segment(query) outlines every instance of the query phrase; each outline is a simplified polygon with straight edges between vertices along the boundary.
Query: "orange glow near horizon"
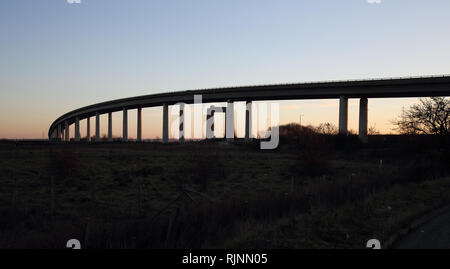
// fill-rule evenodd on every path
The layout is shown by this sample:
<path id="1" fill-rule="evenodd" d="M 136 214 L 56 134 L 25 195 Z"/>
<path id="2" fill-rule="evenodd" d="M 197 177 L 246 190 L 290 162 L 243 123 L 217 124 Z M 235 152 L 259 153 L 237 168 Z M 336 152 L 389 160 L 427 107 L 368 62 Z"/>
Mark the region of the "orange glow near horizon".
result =
<path id="1" fill-rule="evenodd" d="M 315 126 L 327 122 L 338 125 L 339 99 L 317 99 L 310 100 L 280 101 L 280 125 L 300 122 L 300 114 L 302 125 L 311 125 Z M 46 121 L 38 115 L 27 115 L 23 112 L 13 117 L 0 117 L 1 125 L 0 138 L 13 139 L 35 139 L 47 138 L 50 115 L 46 115 Z M 418 98 L 371 98 L 369 102 L 369 127 L 373 127 L 384 134 L 395 133 L 391 121 L 400 114 L 402 107 L 406 107 L 418 101 Z M 162 108 L 157 106 L 152 108 L 143 108 L 142 115 L 142 131 L 143 139 L 153 139 L 162 137 Z M 235 129 L 238 137 L 243 137 L 245 133 L 245 102 L 236 102 L 234 106 L 235 114 Z M 349 99 L 348 129 L 358 131 L 359 99 Z M 135 139 L 137 135 L 137 110 L 128 110 L 128 139 Z M 122 137 L 123 113 L 120 111 L 113 113 L 113 137 Z M 224 115 L 220 113 L 215 115 L 215 136 L 220 137 L 224 136 Z M 170 106 L 169 111 L 169 129 L 172 123 L 178 124 L 178 106 Z M 100 119 L 100 132 L 101 136 L 107 135 L 108 114 L 101 114 Z M 189 105 L 191 112 L 191 118 L 186 117 L 186 126 L 191 126 L 191 133 L 185 133 L 185 138 L 201 138 L 193 136 L 193 106 Z M 206 115 L 206 108 L 213 104 L 203 104 L 202 137 L 205 137 Z M 86 120 L 84 119 L 80 121 L 81 138 L 86 136 Z M 91 137 L 95 135 L 95 117 L 90 118 Z M 70 137 L 74 137 L 74 126 L 73 123 L 70 127 Z M 169 130 L 169 138 L 178 138 L 178 133 L 172 136 L 173 131 Z M 260 130 L 265 130 L 268 126 L 259 126 Z M 216 103 L 215 105 L 225 106 L 227 103 Z M 254 107 L 263 102 L 254 102 Z M 258 119 L 255 114 L 253 120 Z"/>

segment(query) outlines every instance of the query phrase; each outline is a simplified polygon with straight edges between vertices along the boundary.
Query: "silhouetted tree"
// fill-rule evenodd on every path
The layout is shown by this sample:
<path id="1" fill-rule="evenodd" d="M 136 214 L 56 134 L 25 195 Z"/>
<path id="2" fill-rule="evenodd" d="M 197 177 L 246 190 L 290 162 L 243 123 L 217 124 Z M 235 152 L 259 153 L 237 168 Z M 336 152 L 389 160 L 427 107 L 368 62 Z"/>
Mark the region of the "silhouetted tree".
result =
<path id="1" fill-rule="evenodd" d="M 404 108 L 398 119 L 393 121 L 393 124 L 398 127 L 394 128 L 403 134 L 431 134 L 448 135 L 450 132 L 450 99 L 443 97 L 432 97 L 430 98 L 421 98 L 419 104 L 415 104 L 405 110 Z"/>
<path id="2" fill-rule="evenodd" d="M 330 135 L 334 135 L 338 133 L 338 129 L 334 124 L 330 123 L 321 123 L 316 129 L 317 132 L 321 134 Z"/>
<path id="3" fill-rule="evenodd" d="M 377 129 L 376 128 L 375 126 L 372 126 L 368 128 L 368 135 L 379 135 L 380 133 L 381 132 Z"/>

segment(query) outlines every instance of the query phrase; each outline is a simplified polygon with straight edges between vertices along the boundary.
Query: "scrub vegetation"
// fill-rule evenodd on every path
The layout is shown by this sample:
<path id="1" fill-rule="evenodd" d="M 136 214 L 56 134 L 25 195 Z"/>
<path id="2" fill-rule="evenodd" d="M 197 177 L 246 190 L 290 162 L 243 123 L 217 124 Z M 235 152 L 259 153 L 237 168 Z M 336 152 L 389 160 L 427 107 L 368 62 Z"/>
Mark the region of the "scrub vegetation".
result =
<path id="1" fill-rule="evenodd" d="M 344 137 L 327 134 L 334 129 L 325 125 L 320 129 L 292 124 L 280 127 L 280 146 L 275 150 L 261 151 L 257 140 L 249 143 L 239 140 L 229 143 L 223 140 L 178 144 L 142 143 L 52 144 L 0 141 L 0 248 L 64 248 L 68 239 L 79 239 L 83 248 L 364 248 L 367 239 L 378 238 L 383 243 L 394 233 L 415 219 L 432 210 L 450 204 L 450 142 L 448 136 L 406 135 L 371 135 L 367 144 L 360 144 L 356 135 Z"/>

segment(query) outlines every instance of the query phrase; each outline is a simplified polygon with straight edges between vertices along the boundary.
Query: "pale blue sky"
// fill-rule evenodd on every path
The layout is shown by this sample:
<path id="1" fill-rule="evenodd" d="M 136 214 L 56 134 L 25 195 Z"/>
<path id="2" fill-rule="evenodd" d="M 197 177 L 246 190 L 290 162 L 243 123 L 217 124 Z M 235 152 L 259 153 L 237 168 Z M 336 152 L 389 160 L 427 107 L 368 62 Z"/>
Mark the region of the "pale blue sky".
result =
<path id="1" fill-rule="evenodd" d="M 53 120 L 63 113 L 79 107 L 111 99 L 168 91 L 213 87 L 326 80 L 357 79 L 398 76 L 450 74 L 450 0 L 384 0 L 379 4 L 369 4 L 367 0 L 279 0 L 275 1 L 257 0 L 81 0 L 81 4 L 68 4 L 66 0 L 1 0 L 0 5 L 0 137 L 15 138 L 42 137 Z M 317 100 L 297 102 L 282 102 L 281 122 L 298 121 L 298 115 L 303 113 L 304 123 L 337 122 L 337 100 Z M 386 132 L 390 130 L 389 120 L 395 117 L 403 107 L 411 104 L 416 99 L 369 99 L 369 123 Z M 160 115 L 158 108 L 144 112 L 144 135 L 153 136 L 160 132 L 160 120 L 149 119 Z M 357 129 L 357 103 L 354 99 L 350 104 L 350 128 Z"/>

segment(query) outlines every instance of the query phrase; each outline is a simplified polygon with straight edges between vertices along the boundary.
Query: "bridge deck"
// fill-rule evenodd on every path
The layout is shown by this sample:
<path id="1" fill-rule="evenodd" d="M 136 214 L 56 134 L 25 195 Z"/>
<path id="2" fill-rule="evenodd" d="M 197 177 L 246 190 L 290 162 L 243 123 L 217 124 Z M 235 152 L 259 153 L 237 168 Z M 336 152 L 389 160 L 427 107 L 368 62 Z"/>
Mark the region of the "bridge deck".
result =
<path id="1" fill-rule="evenodd" d="M 100 114 L 119 111 L 125 109 L 133 109 L 141 107 L 149 107 L 160 106 L 164 104 L 172 105 L 181 102 L 188 104 L 194 103 L 194 95 L 202 95 L 202 103 L 216 102 L 237 101 L 263 101 L 278 100 L 311 99 L 323 99 L 338 98 L 341 96 L 345 96 L 349 98 L 374 98 L 450 96 L 450 76 L 434 76 L 432 77 L 420 77 L 362 80 L 317 82 L 252 86 L 233 87 L 193 90 L 147 95 L 114 100 L 100 103 L 80 108 L 64 114 L 53 122 L 49 129 L 49 137 L 56 126 L 66 121 L 70 124 L 74 123 L 77 116 L 81 119 L 93 116 L 98 112 Z"/>

